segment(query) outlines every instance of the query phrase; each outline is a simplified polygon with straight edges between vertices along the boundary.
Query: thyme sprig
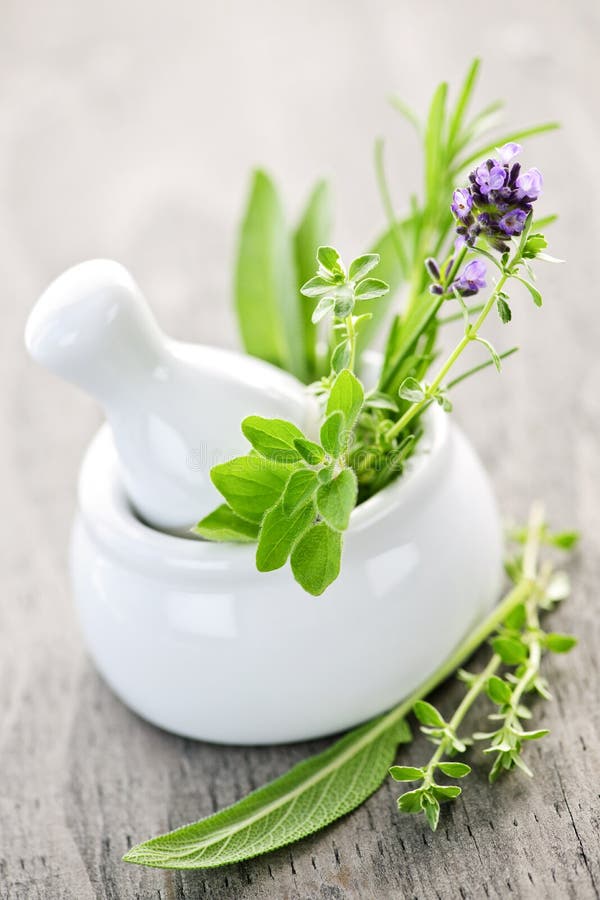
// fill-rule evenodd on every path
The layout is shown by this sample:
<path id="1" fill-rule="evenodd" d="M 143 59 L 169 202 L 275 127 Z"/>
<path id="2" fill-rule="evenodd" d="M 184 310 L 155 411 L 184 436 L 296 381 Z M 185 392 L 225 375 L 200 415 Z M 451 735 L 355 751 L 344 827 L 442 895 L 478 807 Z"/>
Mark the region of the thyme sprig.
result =
<path id="1" fill-rule="evenodd" d="M 501 774 L 517 767 L 531 777 L 532 773 L 523 759 L 523 751 L 529 741 L 541 739 L 549 733 L 547 729 L 526 730 L 521 722 L 532 718 L 532 712 L 524 702 L 525 696 L 535 693 L 550 700 L 547 684 L 540 671 L 544 651 L 563 653 L 575 646 L 577 640 L 572 636 L 545 632 L 540 628 L 540 612 L 551 610 L 558 601 L 568 596 L 569 586 L 565 573 L 555 571 L 550 561 L 540 565 L 539 558 L 541 545 L 549 542 L 561 547 L 561 535 L 552 536 L 545 524 L 541 505 L 536 504 L 532 509 L 522 557 L 518 556 L 507 567 L 520 594 L 491 637 L 492 654 L 482 670 L 475 674 L 461 669 L 457 675 L 468 686 L 464 697 L 448 720 L 430 703 L 419 699 L 412 709 L 421 725 L 421 729 L 437 748 L 424 766 L 393 766 L 389 772 L 395 780 L 403 782 L 420 781 L 419 786 L 401 795 L 398 801 L 400 811 L 408 813 L 424 813 L 432 830 L 437 829 L 441 803 L 459 796 L 462 790 L 460 786 L 438 782 L 439 775 L 462 779 L 471 773 L 470 765 L 451 759 L 458 754 L 463 754 L 476 741 L 486 742 L 483 753 L 495 756 L 489 776 L 491 782 L 496 781 Z M 492 731 L 460 735 L 464 720 L 478 699 L 485 695 L 497 709 L 487 718 L 500 724 Z M 574 536 L 567 546 L 574 546 Z"/>

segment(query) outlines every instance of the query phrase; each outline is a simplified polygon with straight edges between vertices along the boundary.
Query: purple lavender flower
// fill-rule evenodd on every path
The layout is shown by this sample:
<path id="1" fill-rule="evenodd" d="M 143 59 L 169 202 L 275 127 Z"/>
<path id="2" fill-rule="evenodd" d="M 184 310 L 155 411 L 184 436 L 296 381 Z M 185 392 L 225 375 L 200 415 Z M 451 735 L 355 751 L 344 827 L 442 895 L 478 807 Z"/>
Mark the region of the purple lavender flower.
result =
<path id="1" fill-rule="evenodd" d="M 507 235 L 519 235 L 523 230 L 527 216 L 527 212 L 525 210 L 517 208 L 509 211 L 502 216 L 499 221 L 498 224 L 501 230 Z"/>
<path id="2" fill-rule="evenodd" d="M 473 198 L 467 189 L 458 188 L 454 191 L 453 200 L 451 207 L 452 212 L 460 219 L 464 219 L 471 211 L 473 204 Z"/>
<path id="3" fill-rule="evenodd" d="M 504 185 L 507 179 L 507 172 L 505 168 L 494 160 L 489 160 L 488 162 L 480 165 L 475 171 L 475 179 L 481 193 L 485 197 L 492 191 L 501 189 Z"/>
<path id="4" fill-rule="evenodd" d="M 520 199 L 526 198 L 530 200 L 536 200 L 542 192 L 543 180 L 541 172 L 535 167 L 525 172 L 521 173 L 516 180 L 517 197 Z"/>
<path id="5" fill-rule="evenodd" d="M 482 261 L 476 259 L 468 263 L 458 278 L 454 283 L 454 287 L 464 296 L 470 296 L 477 293 L 481 289 L 486 287 L 486 266 Z"/>
<path id="6" fill-rule="evenodd" d="M 511 163 L 512 159 L 521 152 L 522 148 L 518 143 L 513 142 L 509 142 L 497 149 L 498 155 L 500 160 L 503 165 L 507 165 Z"/>

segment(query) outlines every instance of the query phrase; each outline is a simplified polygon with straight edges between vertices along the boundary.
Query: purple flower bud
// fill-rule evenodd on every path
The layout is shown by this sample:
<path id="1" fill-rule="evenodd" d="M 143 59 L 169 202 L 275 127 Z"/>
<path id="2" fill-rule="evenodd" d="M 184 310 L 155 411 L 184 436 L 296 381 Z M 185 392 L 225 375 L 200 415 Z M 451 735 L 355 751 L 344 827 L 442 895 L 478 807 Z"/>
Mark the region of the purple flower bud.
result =
<path id="1" fill-rule="evenodd" d="M 476 259 L 468 263 L 458 278 L 453 284 L 461 293 L 468 292 L 470 296 L 486 286 L 486 265 L 480 260 Z"/>
<path id="2" fill-rule="evenodd" d="M 523 230 L 527 216 L 527 213 L 521 209 L 515 209 L 506 213 L 499 221 L 499 226 L 504 233 L 508 235 L 519 235 Z"/>
<path id="3" fill-rule="evenodd" d="M 543 179 L 540 171 L 534 167 L 520 174 L 516 181 L 517 195 L 519 199 L 527 198 L 534 201 L 542 193 Z"/>
<path id="4" fill-rule="evenodd" d="M 504 165 L 508 165 L 511 162 L 513 158 L 521 152 L 522 148 L 520 144 L 513 142 L 509 142 L 497 149 L 500 160 Z"/>
<path id="5" fill-rule="evenodd" d="M 469 191 L 465 189 L 459 188 L 454 191 L 453 200 L 451 207 L 452 212 L 460 219 L 464 219 L 468 215 L 472 208 L 473 204 L 473 199 Z"/>
<path id="6" fill-rule="evenodd" d="M 429 275 L 433 281 L 438 282 L 440 279 L 440 272 L 439 268 L 435 259 L 430 257 L 425 260 L 425 266 Z"/>
<path id="7" fill-rule="evenodd" d="M 507 178 L 507 171 L 499 164 L 496 161 L 491 160 L 479 166 L 475 171 L 476 181 L 483 196 L 487 196 L 490 191 L 498 190 L 504 186 Z"/>
<path id="8" fill-rule="evenodd" d="M 444 291 L 441 285 L 436 283 L 429 286 L 429 292 L 433 295 L 443 295 Z"/>

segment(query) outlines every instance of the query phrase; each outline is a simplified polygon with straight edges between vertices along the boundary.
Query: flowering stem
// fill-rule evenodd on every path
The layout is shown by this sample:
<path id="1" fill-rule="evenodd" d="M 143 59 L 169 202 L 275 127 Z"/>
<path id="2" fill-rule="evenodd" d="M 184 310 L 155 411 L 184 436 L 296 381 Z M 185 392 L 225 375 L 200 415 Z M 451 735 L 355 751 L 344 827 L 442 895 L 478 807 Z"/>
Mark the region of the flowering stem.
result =
<path id="1" fill-rule="evenodd" d="M 474 324 L 469 326 L 462 338 L 439 370 L 427 391 L 427 395 L 409 407 L 405 413 L 388 431 L 386 435 L 388 440 L 395 438 L 423 409 L 429 403 L 430 397 L 434 395 L 451 369 L 469 344 L 477 339 L 479 331 L 496 302 L 506 282 L 511 275 L 514 267 L 519 261 L 520 257 L 516 255 L 510 265 L 506 268 L 493 291 Z"/>

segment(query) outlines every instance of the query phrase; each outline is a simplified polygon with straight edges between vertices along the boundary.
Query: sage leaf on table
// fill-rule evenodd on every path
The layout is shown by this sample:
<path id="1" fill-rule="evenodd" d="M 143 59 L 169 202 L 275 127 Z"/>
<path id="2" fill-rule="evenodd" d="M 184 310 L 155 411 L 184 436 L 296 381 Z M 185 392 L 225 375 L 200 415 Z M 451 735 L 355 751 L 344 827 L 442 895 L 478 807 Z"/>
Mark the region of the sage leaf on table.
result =
<path id="1" fill-rule="evenodd" d="M 301 839 L 322 828 L 359 806 L 382 784 L 395 757 L 397 745 L 411 740 L 410 728 L 403 720 L 390 720 L 388 715 L 368 723 L 346 735 L 325 751 L 302 762 L 268 785 L 253 792 L 236 804 L 200 821 L 133 847 L 124 857 L 125 861 L 152 867 L 175 869 L 212 868 L 260 855 Z"/>

